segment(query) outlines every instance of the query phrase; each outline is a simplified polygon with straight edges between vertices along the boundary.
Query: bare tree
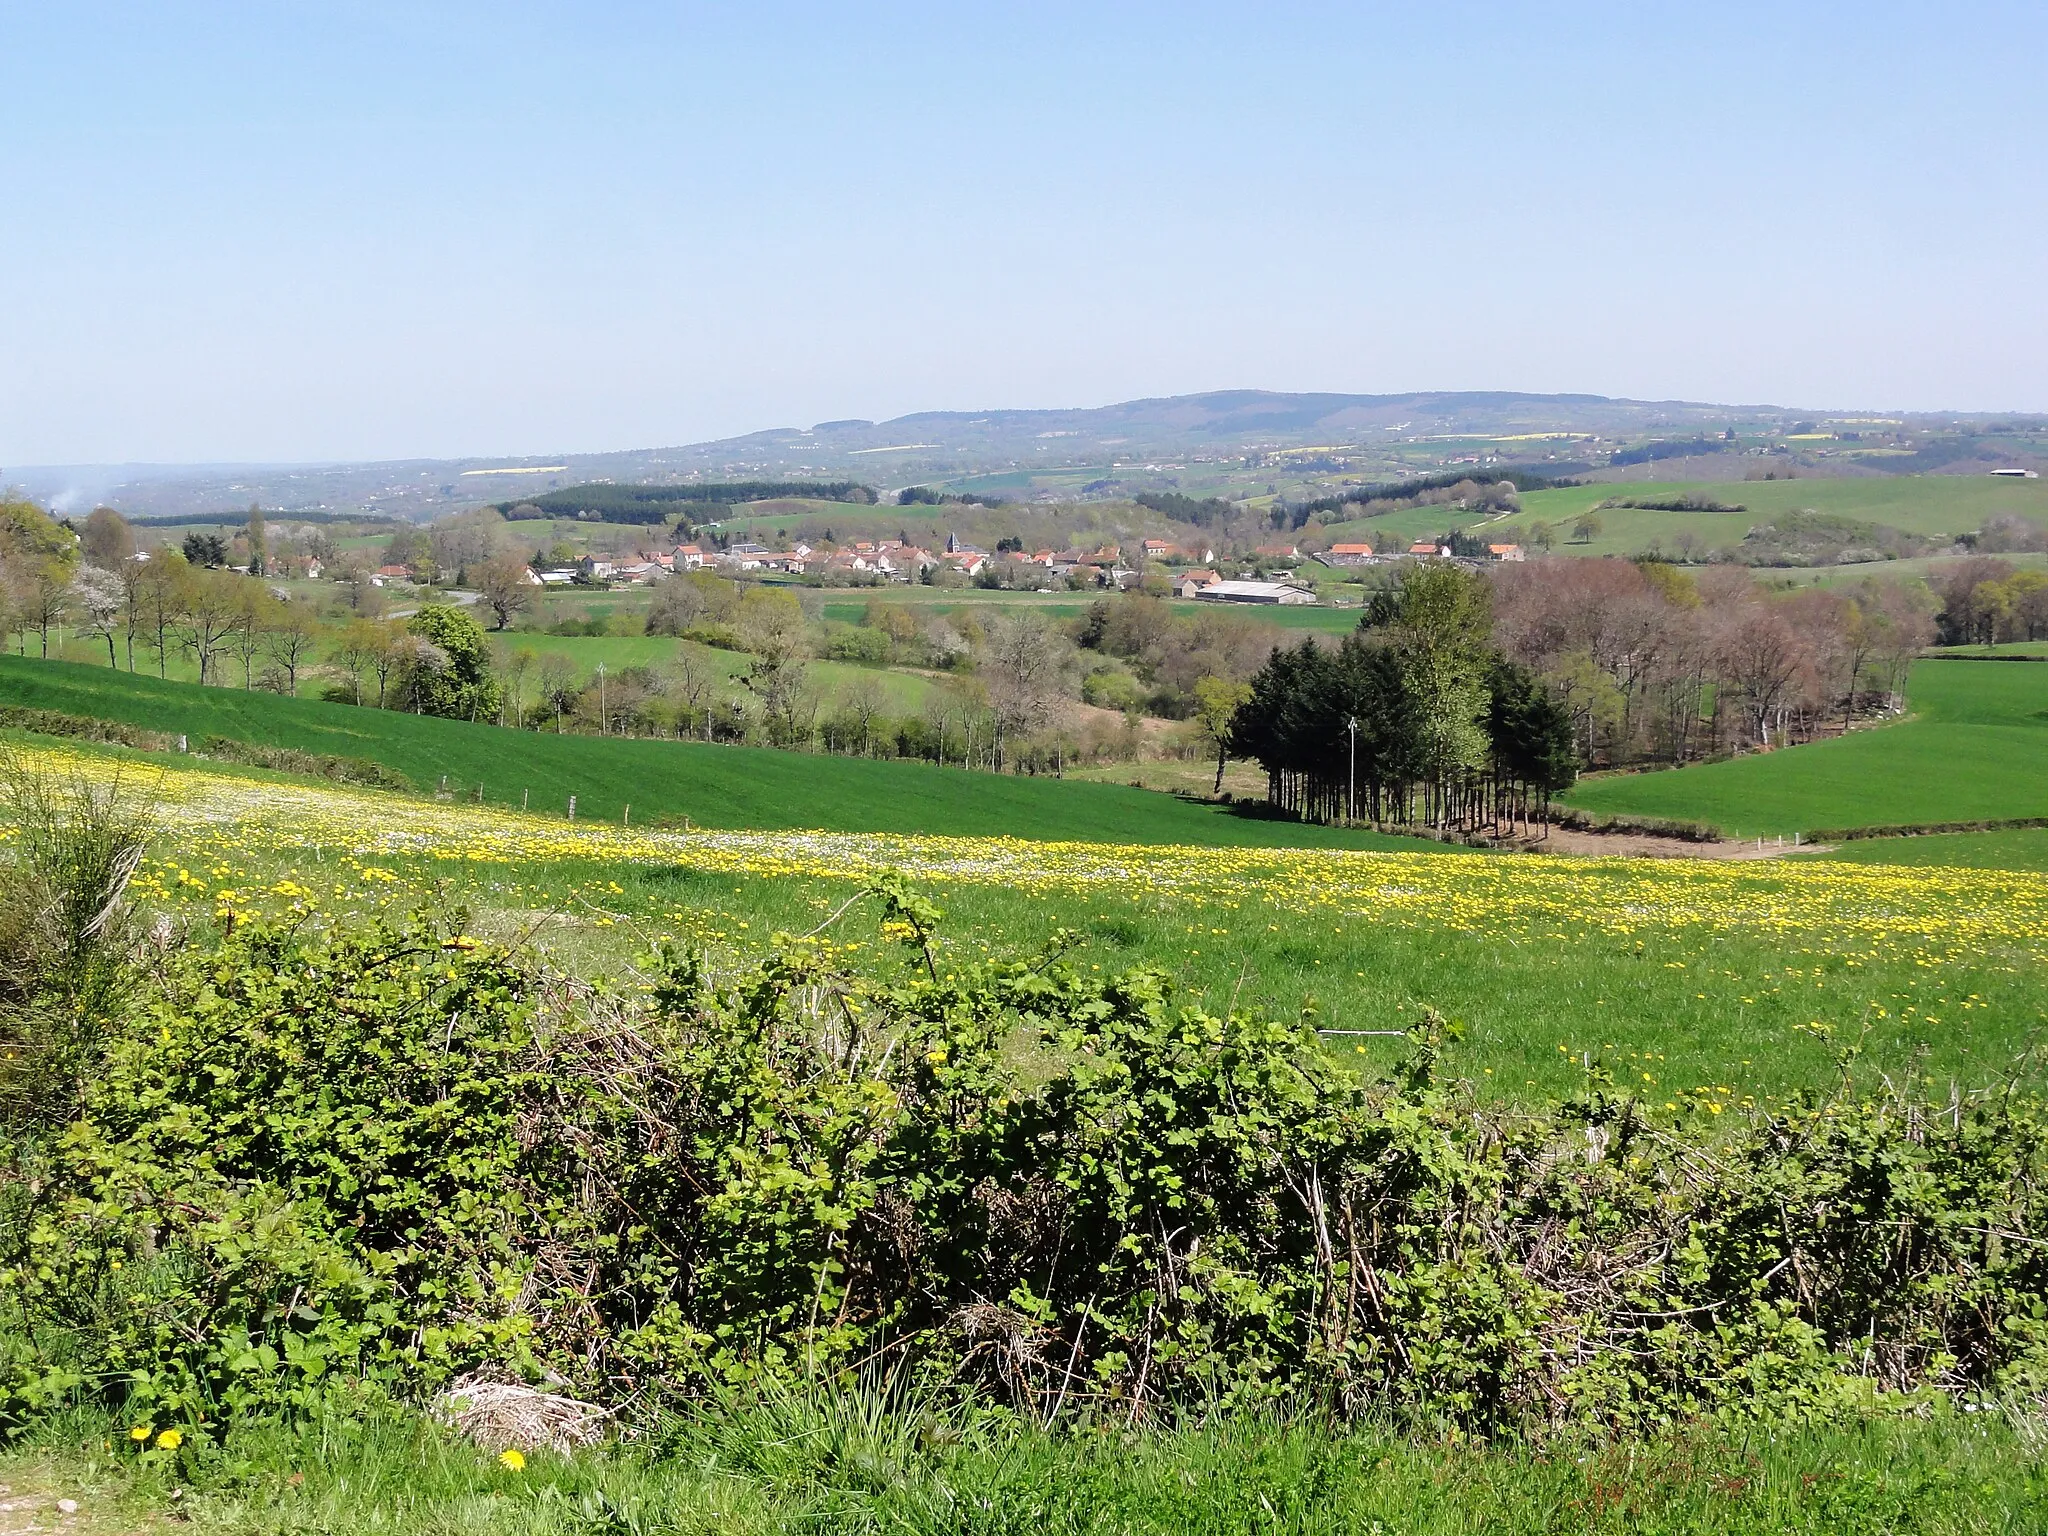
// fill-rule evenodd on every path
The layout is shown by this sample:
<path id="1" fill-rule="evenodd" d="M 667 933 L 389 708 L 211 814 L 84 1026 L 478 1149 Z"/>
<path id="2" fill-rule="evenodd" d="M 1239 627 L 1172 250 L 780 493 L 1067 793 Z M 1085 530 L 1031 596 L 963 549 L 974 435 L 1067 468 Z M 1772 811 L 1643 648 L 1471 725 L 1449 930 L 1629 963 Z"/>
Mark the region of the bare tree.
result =
<path id="1" fill-rule="evenodd" d="M 26 620 L 26 627 L 38 631 L 41 654 L 48 657 L 50 631 L 60 625 L 70 609 L 73 599 L 72 566 L 67 562 L 53 557 L 28 561 L 18 585 L 20 609 Z"/>
<path id="2" fill-rule="evenodd" d="M 996 726 L 994 748 L 997 771 L 1001 771 L 1007 739 L 1036 729 L 1051 719 L 1060 701 L 1066 660 L 1061 640 L 1040 619 L 1021 612 L 1003 612 L 988 627 L 981 665 Z"/>
<path id="3" fill-rule="evenodd" d="M 1724 674 L 1741 700 L 1753 741 L 1768 749 L 1772 722 L 1778 718 L 1787 694 L 1803 666 L 1797 637 L 1783 616 L 1760 604 L 1752 604 L 1733 615 L 1721 635 L 1718 650 Z"/>
<path id="4" fill-rule="evenodd" d="M 241 583 L 239 611 L 235 625 L 227 636 L 226 647 L 243 665 L 245 689 L 253 687 L 254 662 L 264 652 L 268 629 L 274 618 L 273 610 L 283 605 L 257 580 L 248 580 Z"/>
<path id="5" fill-rule="evenodd" d="M 678 646 L 678 655 L 670 674 L 669 691 L 693 723 L 701 715 L 706 742 L 712 739 L 714 706 L 721 677 L 699 657 L 687 642 Z M 678 734 L 682 734 L 680 718 Z"/>
<path id="6" fill-rule="evenodd" d="M 538 663 L 537 653 L 529 646 L 519 646 L 506 650 L 501 641 L 497 661 L 498 672 L 505 680 L 504 703 L 509 715 L 509 723 L 515 728 L 523 728 L 525 679 Z"/>
<path id="7" fill-rule="evenodd" d="M 359 705 L 363 703 L 363 678 L 365 673 L 374 673 L 377 681 L 377 707 L 382 708 L 386 703 L 388 682 L 400 661 L 395 646 L 397 632 L 392 624 L 372 619 L 356 619 L 343 629 L 332 658 L 349 672 L 354 682 L 355 701 Z"/>
<path id="8" fill-rule="evenodd" d="M 883 711 L 884 695 L 879 679 L 865 675 L 853 685 L 842 698 L 841 711 L 859 733 L 861 756 L 868 756 L 872 753 L 874 724 Z"/>
<path id="9" fill-rule="evenodd" d="M 243 622 L 247 610 L 242 577 L 225 571 L 203 569 L 192 571 L 183 618 L 184 645 L 196 658 L 202 687 L 215 679 L 217 657 Z"/>
<path id="10" fill-rule="evenodd" d="M 180 555 L 167 547 L 160 547 L 141 568 L 136 585 L 136 610 L 148 644 L 158 657 L 160 678 L 165 676 L 172 632 L 183 620 L 189 600 L 194 574 Z"/>
<path id="11" fill-rule="evenodd" d="M 541 658 L 539 674 L 539 686 L 542 703 L 554 711 L 557 735 L 561 733 L 563 713 L 573 708 L 580 692 L 575 664 L 568 657 L 551 651 Z"/>
<path id="12" fill-rule="evenodd" d="M 300 671 L 310 656 L 319 633 L 317 622 L 302 602 L 284 602 L 272 611 L 264 636 L 265 651 L 283 676 L 286 693 L 296 695 Z"/>
<path id="13" fill-rule="evenodd" d="M 774 745 L 790 747 L 809 740 L 806 717 L 815 718 L 816 694 L 806 688 L 808 638 L 800 605 L 786 593 L 758 587 L 740 601 L 735 627 L 752 658 L 744 683 L 760 702 L 764 724 Z"/>
<path id="14" fill-rule="evenodd" d="M 515 555 L 501 552 L 466 568 L 470 581 L 493 616 L 495 629 L 504 630 L 514 618 L 531 610 L 535 591 L 530 568 Z"/>

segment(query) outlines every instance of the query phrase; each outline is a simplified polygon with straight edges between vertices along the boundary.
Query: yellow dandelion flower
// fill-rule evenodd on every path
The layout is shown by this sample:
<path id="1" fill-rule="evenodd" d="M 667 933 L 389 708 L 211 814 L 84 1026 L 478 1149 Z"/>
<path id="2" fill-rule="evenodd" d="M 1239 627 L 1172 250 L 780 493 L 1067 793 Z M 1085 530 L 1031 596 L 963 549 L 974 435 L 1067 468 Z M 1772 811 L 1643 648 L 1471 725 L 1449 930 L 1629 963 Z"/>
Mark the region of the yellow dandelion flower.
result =
<path id="1" fill-rule="evenodd" d="M 518 1449 L 508 1448 L 500 1453 L 497 1459 L 500 1465 L 509 1471 L 516 1472 L 522 1471 L 526 1463 L 525 1457 Z"/>
<path id="2" fill-rule="evenodd" d="M 159 1448 L 165 1450 L 176 1450 L 182 1443 L 182 1432 L 175 1428 L 168 1428 L 156 1435 L 156 1443 Z"/>

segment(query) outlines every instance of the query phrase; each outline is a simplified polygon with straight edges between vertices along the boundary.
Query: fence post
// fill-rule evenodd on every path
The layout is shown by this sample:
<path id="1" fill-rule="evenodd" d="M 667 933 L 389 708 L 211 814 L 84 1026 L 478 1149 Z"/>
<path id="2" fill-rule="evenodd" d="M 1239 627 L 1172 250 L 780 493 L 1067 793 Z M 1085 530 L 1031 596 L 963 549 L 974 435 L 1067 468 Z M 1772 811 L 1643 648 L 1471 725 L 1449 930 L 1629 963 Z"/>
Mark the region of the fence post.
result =
<path id="1" fill-rule="evenodd" d="M 568 798 L 568 819 L 575 820 L 576 804 L 576 796 L 572 793 Z"/>

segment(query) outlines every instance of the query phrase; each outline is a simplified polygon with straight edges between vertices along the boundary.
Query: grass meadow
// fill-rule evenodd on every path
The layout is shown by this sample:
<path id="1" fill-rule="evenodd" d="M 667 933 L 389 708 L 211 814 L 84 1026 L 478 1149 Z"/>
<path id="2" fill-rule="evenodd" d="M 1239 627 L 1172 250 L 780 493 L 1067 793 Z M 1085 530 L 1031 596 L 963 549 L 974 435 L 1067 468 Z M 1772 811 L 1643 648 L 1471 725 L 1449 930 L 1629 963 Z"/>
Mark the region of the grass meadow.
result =
<path id="1" fill-rule="evenodd" d="M 1689 530 L 1710 546 L 1737 545 L 1749 528 L 1790 511 L 1809 509 L 1926 535 L 1957 534 L 1978 529 L 1991 517 L 2007 512 L 2048 523 L 2048 482 L 1940 475 L 1753 481 L 1599 483 L 1524 494 L 1519 513 L 1480 525 L 1440 507 L 1422 507 L 1331 526 L 1330 537 L 1357 537 L 1379 545 L 1437 534 L 1456 523 L 1505 539 L 1526 537 L 1529 528 L 1542 521 L 1556 528 L 1560 553 L 1633 556 L 1655 545 L 1671 551 L 1679 534 Z M 1600 509 L 1601 534 L 1589 543 L 1570 542 L 1570 523 L 1611 497 L 1655 499 L 1689 494 L 1746 509 L 1740 513 L 1678 512 L 1625 508 Z"/>
<path id="2" fill-rule="evenodd" d="M 495 806 L 564 812 L 573 794 L 585 819 L 689 820 L 697 826 L 981 835 L 1228 846 L 1415 847 L 1412 840 L 1272 820 L 1125 786 L 984 773 L 921 763 L 788 753 L 762 748 L 518 731 L 231 688 L 205 688 L 84 665 L 0 656 L 0 703 L 120 721 L 199 740 L 211 735 L 317 753 L 373 759 L 406 775 L 416 786 Z"/>
<path id="3" fill-rule="evenodd" d="M 659 938 L 674 938 L 729 970 L 758 958 L 772 933 L 812 930 L 881 868 L 900 869 L 946 911 L 942 954 L 954 965 L 1028 953 L 1064 934 L 1079 967 L 1160 969 L 1206 1007 L 1314 1017 L 1331 1048 L 1367 1067 L 1392 1061 L 1401 1031 L 1433 1008 L 1464 1026 L 1454 1067 L 1491 1094 L 1511 1096 L 1569 1090 L 1597 1067 L 1657 1106 L 1739 1109 L 1834 1080 L 1837 1048 L 1854 1043 L 1884 1069 L 1979 1085 L 2034 1072 L 2026 1056 L 2048 1020 L 2048 887 L 2028 873 L 1836 863 L 1587 860 L 1516 855 L 1028 842 L 1018 838 L 774 831 L 652 831 L 155 762 L 112 751 L 30 748 L 42 760 L 102 778 L 119 771 L 161 797 L 163 835 L 135 888 L 147 902 L 191 919 L 300 903 L 333 919 L 437 896 L 469 905 L 482 932 L 523 935 L 578 973 L 620 975 Z M 839 940 L 880 963 L 873 913 L 846 917 Z"/>
<path id="4" fill-rule="evenodd" d="M 1473 1445 L 1448 1436 L 1231 1419 L 1139 1434 L 1110 1425 L 1057 1434 L 847 1397 L 715 1406 L 663 1426 L 656 1441 L 574 1456 L 537 1454 L 510 1468 L 418 1420 L 240 1429 L 213 1455 L 145 1468 L 116 1451 L 129 1426 L 82 1417 L 58 1420 L 0 1462 L 13 1505 L 31 1520 L 68 1494 L 80 1507 L 57 1527 L 78 1536 L 128 1536 L 161 1528 L 240 1533 L 518 1533 L 522 1536 L 591 1536 L 595 1533 L 899 1533 L 905 1536 L 1238 1536 L 1251 1531 L 1316 1536 L 1464 1536 L 1482 1532 L 1583 1533 L 1587 1536 L 1697 1536 L 1734 1530 L 1836 1536 L 2019 1536 L 2048 1520 L 2048 1475 L 2022 1435 L 1996 1414 L 1780 1431 L 1693 1429 L 1615 1445 Z"/>
<path id="5" fill-rule="evenodd" d="M 1833 828 L 1896 826 L 2048 817 L 2048 664 L 1978 662 L 1944 658 L 1919 662 L 1910 677 L 1908 719 L 1792 749 L 1652 773 L 1620 774 L 1583 781 L 1566 796 L 1571 804 L 1594 812 L 1706 821 L 1735 836 L 1782 836 Z"/>

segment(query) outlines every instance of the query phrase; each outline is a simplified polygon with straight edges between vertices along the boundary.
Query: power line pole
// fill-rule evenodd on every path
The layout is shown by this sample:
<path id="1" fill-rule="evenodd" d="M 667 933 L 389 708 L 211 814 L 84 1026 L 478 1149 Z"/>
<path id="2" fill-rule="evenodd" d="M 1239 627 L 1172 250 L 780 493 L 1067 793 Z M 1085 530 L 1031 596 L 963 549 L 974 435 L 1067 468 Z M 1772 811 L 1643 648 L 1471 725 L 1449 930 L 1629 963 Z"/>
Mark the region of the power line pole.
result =
<path id="1" fill-rule="evenodd" d="M 1347 718 L 1347 731 L 1349 742 L 1349 759 L 1347 789 L 1347 820 L 1356 821 L 1356 741 L 1357 721 L 1354 715 Z"/>

